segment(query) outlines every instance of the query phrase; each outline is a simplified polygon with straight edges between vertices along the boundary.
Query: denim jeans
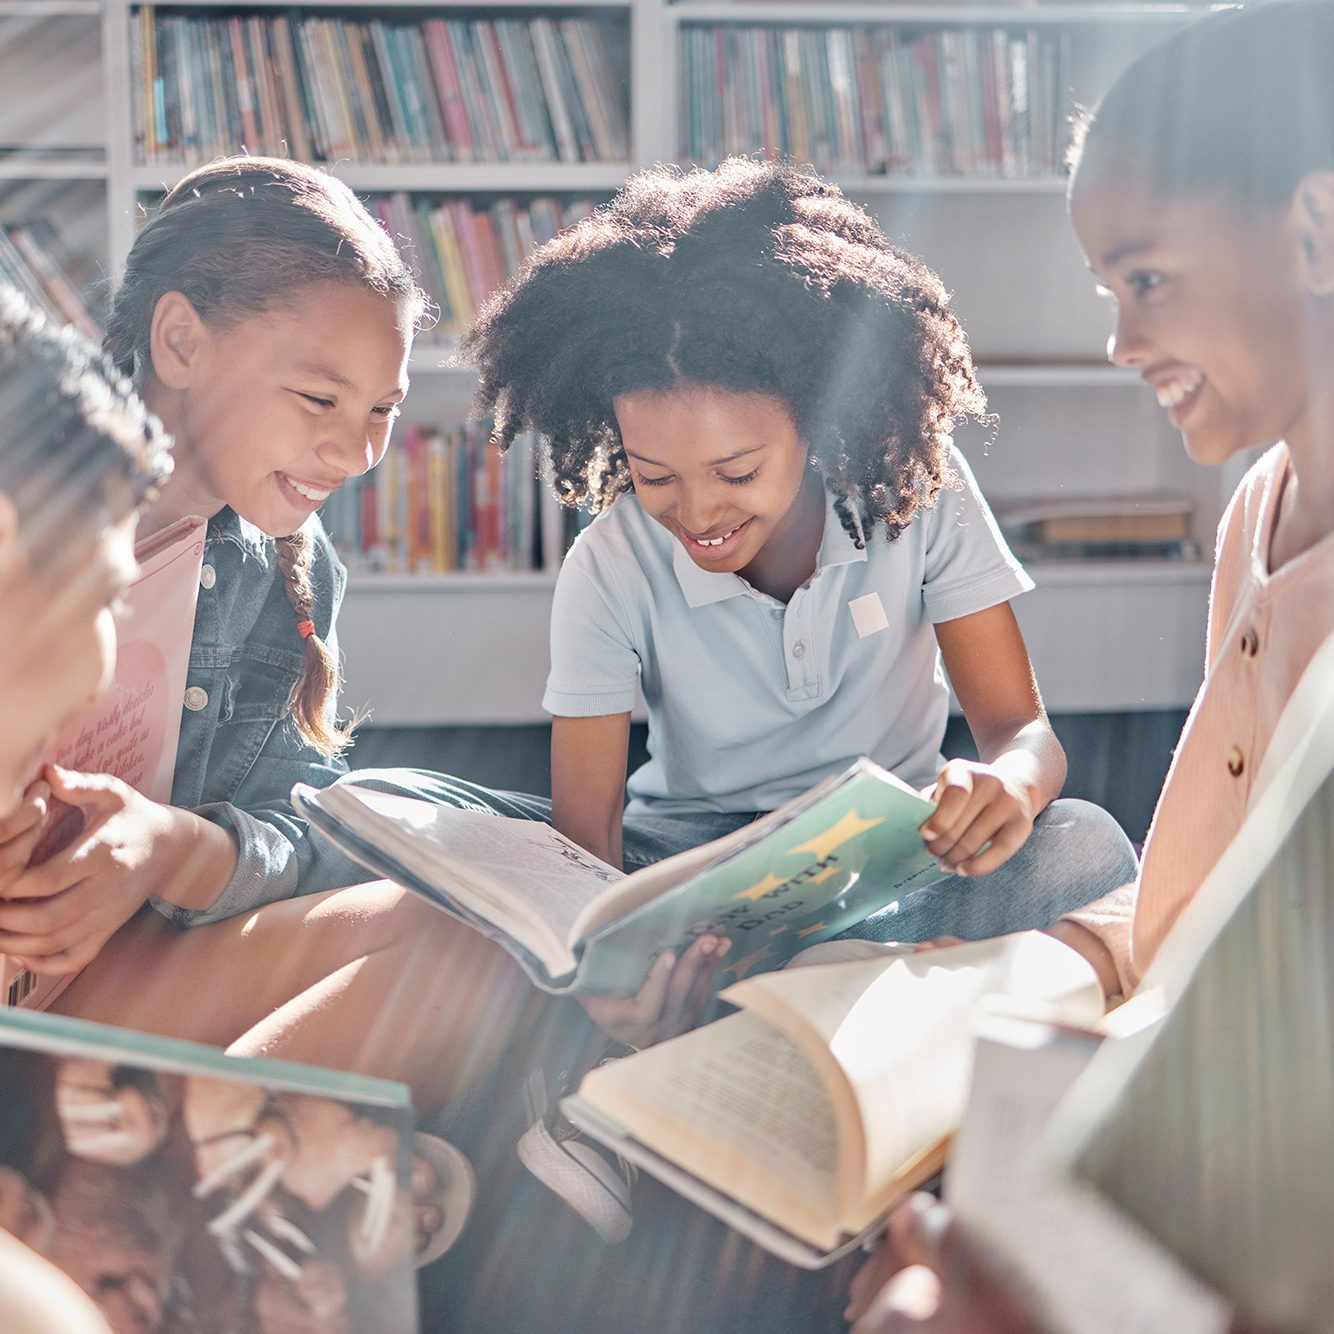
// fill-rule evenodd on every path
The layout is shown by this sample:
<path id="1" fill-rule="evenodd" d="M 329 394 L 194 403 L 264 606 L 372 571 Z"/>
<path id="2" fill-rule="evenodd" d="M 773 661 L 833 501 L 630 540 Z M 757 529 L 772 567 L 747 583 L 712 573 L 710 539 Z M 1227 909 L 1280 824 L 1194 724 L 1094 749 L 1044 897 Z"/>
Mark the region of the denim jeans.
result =
<path id="1" fill-rule="evenodd" d="M 1026 843 L 1002 866 L 985 877 L 945 876 L 844 932 L 841 938 L 915 942 L 948 934 L 973 939 L 1048 926 L 1065 914 L 1134 879 L 1137 865 L 1133 847 L 1113 818 L 1098 806 L 1076 799 L 1060 799 L 1040 814 Z M 551 800 L 527 794 L 489 789 L 462 779 L 416 769 L 364 769 L 343 778 L 338 782 L 412 795 L 456 807 L 518 818 L 550 821 Z M 758 812 L 730 813 L 653 814 L 630 811 L 623 825 L 623 861 L 627 873 L 724 835 L 757 818 Z"/>

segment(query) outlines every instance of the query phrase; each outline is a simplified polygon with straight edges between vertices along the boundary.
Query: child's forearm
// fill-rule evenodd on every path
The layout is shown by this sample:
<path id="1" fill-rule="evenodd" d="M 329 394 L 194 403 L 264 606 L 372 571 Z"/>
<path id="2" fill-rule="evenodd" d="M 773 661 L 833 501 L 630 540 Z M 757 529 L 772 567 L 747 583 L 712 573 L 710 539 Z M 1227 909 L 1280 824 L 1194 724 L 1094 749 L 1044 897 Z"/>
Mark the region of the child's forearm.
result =
<path id="1" fill-rule="evenodd" d="M 589 808 L 576 802 L 564 802 L 557 798 L 553 802 L 552 824 L 558 831 L 603 861 L 619 869 L 623 864 L 621 812 L 617 810 L 605 819 L 591 818 Z"/>
<path id="2" fill-rule="evenodd" d="M 978 739 L 979 756 L 1011 785 L 1021 788 L 1028 797 L 1035 816 L 1060 795 L 1064 785 L 1067 769 L 1065 752 L 1044 716 L 1012 729 L 1006 729 L 985 739 Z"/>
<path id="3" fill-rule="evenodd" d="M 212 907 L 232 879 L 237 867 L 238 849 L 235 838 L 227 828 L 207 820 L 188 810 L 170 807 L 170 820 L 161 878 L 155 895 L 163 901 L 191 911 L 204 911 Z"/>

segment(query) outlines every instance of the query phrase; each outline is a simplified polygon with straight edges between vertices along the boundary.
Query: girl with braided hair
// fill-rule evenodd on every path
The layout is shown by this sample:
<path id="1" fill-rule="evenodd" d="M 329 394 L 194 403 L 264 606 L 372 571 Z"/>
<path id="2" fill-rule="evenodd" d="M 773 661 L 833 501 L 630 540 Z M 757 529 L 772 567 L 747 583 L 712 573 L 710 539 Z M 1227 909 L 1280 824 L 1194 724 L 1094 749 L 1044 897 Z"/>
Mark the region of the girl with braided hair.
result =
<path id="1" fill-rule="evenodd" d="M 389 238 L 346 186 L 323 172 L 289 161 L 235 156 L 194 171 L 168 193 L 134 243 L 108 324 L 105 348 L 175 439 L 175 472 L 141 522 L 144 536 L 192 513 L 209 519 L 171 803 L 161 806 L 111 776 L 47 769 L 53 797 L 83 811 L 84 831 L 63 851 L 17 876 L 0 927 L 5 949 L 42 975 L 78 973 L 54 1007 L 61 1012 L 227 1047 L 404 1079 L 429 1111 L 487 1064 L 478 1031 L 504 1038 L 508 996 L 524 996 L 500 952 L 387 882 L 367 885 L 361 867 L 310 838 L 287 801 L 295 781 L 324 787 L 346 772 L 347 729 L 336 721 L 336 618 L 346 578 L 316 512 L 335 489 L 381 460 L 407 386 L 406 361 L 427 301 Z M 454 1019 L 467 1037 L 467 1055 L 450 1059 Z M 486 995 L 485 1025 L 470 999 Z"/>

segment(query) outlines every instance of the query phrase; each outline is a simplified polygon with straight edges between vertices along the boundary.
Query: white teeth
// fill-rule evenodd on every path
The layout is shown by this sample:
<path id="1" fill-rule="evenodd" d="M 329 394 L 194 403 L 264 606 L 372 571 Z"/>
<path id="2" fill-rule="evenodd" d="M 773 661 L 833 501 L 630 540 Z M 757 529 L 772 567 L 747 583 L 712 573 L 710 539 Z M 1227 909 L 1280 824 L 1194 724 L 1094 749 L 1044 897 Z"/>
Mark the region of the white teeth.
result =
<path id="1" fill-rule="evenodd" d="M 1204 379 L 1201 373 L 1195 373 L 1185 378 L 1171 381 L 1156 388 L 1157 403 L 1164 408 L 1171 408 L 1177 406 L 1198 389 Z"/>
<path id="2" fill-rule="evenodd" d="M 717 538 L 711 539 L 692 539 L 700 545 L 713 547 L 718 546 L 725 542 L 736 530 L 735 528 L 725 534 Z"/>
<path id="3" fill-rule="evenodd" d="M 288 484 L 300 494 L 313 501 L 321 503 L 328 498 L 331 492 L 318 490 L 298 482 L 290 477 L 286 477 Z"/>

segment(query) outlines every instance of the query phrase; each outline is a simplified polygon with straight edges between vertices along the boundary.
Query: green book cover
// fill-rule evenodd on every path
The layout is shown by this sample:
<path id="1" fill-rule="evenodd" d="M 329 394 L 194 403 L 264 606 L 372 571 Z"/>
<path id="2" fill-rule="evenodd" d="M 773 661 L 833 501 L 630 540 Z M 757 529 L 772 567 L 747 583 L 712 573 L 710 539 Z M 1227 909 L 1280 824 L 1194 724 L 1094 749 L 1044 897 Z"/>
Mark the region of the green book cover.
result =
<path id="1" fill-rule="evenodd" d="M 282 1328 L 364 1329 L 409 1334 L 416 1326 L 412 1113 L 406 1086 L 283 1062 L 230 1057 L 215 1049 L 43 1013 L 5 1008 L 0 1019 L 0 1226 L 69 1274 L 92 1298 L 114 1329 L 168 1329 L 181 1332 L 256 1331 Z"/>
<path id="2" fill-rule="evenodd" d="M 733 941 L 722 971 L 733 980 L 755 970 L 775 967 L 800 950 L 838 932 L 944 875 L 924 845 L 919 828 L 934 806 L 891 774 L 864 758 L 773 812 L 722 838 L 624 877 L 545 824 L 457 809 L 344 784 L 320 791 L 298 784 L 291 796 L 299 815 L 371 870 L 414 890 L 512 951 L 540 987 L 554 991 L 634 993 L 661 950 L 682 948 L 699 935 L 717 932 Z"/>
<path id="3" fill-rule="evenodd" d="M 753 835 L 739 847 L 731 848 L 655 900 L 589 936 L 578 967 L 579 989 L 591 992 L 635 992 L 662 948 L 681 948 L 699 934 L 725 935 L 733 943 L 719 970 L 728 981 L 777 967 L 798 951 L 833 936 L 944 875 L 924 844 L 918 828 L 935 807 L 869 761 L 860 761 L 814 797 L 801 798 L 743 832 Z"/>

